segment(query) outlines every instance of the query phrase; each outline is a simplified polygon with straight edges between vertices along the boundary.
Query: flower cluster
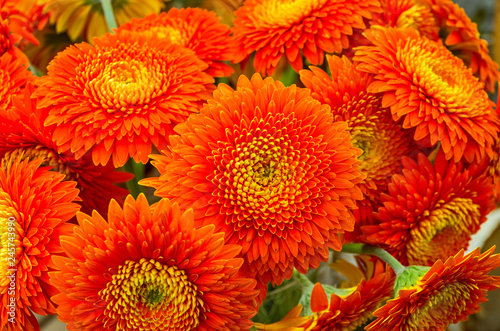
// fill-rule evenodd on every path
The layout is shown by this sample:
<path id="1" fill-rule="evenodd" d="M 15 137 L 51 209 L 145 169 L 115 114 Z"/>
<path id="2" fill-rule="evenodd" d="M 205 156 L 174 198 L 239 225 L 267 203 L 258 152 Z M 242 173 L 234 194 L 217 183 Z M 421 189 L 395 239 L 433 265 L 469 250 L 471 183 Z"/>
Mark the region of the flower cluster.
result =
<path id="1" fill-rule="evenodd" d="M 35 315 L 56 315 L 68 330 L 222 330 L 282 330 L 286 331 L 357 330 L 443 330 L 479 311 L 489 292 L 500 286 L 500 277 L 490 274 L 500 266 L 500 255 L 490 246 L 463 252 L 500 201 L 500 118 L 493 97 L 500 74 L 476 25 L 453 0 L 215 0 L 211 1 L 111 0 L 0 0 L 0 325 L 0 330 L 42 330 Z M 355 254 L 356 265 L 343 259 L 347 253 Z"/>

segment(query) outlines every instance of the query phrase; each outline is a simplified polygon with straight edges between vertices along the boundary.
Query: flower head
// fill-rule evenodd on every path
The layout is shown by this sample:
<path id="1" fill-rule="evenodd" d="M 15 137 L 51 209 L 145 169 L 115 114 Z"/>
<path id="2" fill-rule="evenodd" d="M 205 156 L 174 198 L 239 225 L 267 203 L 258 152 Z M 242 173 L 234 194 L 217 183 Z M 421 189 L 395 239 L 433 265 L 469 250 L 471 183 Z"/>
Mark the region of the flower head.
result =
<path id="1" fill-rule="evenodd" d="M 284 55 L 296 72 L 303 68 L 302 54 L 314 65 L 322 64 L 325 53 L 339 53 L 349 47 L 349 36 L 353 34 L 353 30 L 366 28 L 365 19 L 371 19 L 373 12 L 380 11 L 378 0 L 312 0 L 285 1 L 281 0 L 248 0 L 235 12 L 236 16 L 234 22 L 233 33 L 239 45 L 239 53 L 236 62 L 246 61 L 254 51 L 255 52 L 254 65 L 255 69 L 262 74 L 272 74 Z"/>
<path id="2" fill-rule="evenodd" d="M 193 207 L 196 221 L 201 224 L 215 224 L 216 230 L 225 232 L 227 242 L 241 245 L 249 275 L 255 276 L 265 285 L 270 281 L 280 285 L 285 278 L 290 278 L 294 267 L 302 273 L 328 259 L 328 248 L 341 249 L 339 234 L 352 230 L 354 225 L 352 210 L 362 195 L 357 185 L 363 177 L 358 168 L 360 150 L 352 147 L 345 122 L 334 122 L 329 107 L 311 98 L 309 90 L 286 86 L 269 78 L 264 80 L 256 73 L 251 80 L 241 75 L 236 91 L 222 84 L 198 115 L 193 115 L 175 129 L 179 136 L 170 136 L 171 151 L 162 156 L 155 156 L 155 166 L 159 169 L 161 177 L 143 182 L 156 188 L 155 194 Z"/>
<path id="3" fill-rule="evenodd" d="M 114 200 L 110 203 L 107 221 L 96 212 L 92 216 L 81 213 L 77 215 L 80 226 L 74 228 L 73 235 L 61 237 L 62 245 L 68 256 L 54 258 L 58 271 L 51 274 L 51 282 L 62 292 L 52 298 L 58 305 L 57 311 L 61 320 L 67 323 L 70 329 L 92 330 L 249 330 L 251 323 L 250 319 L 256 312 L 253 306 L 253 300 L 258 293 L 255 289 L 255 280 L 241 276 L 242 258 L 235 258 L 241 248 L 235 245 L 224 245 L 223 233 L 215 233 L 213 224 L 198 228 L 194 226 L 192 209 L 182 212 L 178 205 L 166 200 L 160 201 L 153 213 L 144 195 L 140 195 L 137 200 L 127 196 L 123 209 Z"/>
<path id="4" fill-rule="evenodd" d="M 451 0 L 420 0 L 424 3 L 431 9 L 444 40 L 445 45 L 457 56 L 463 60 L 467 66 L 471 69 L 473 74 L 478 77 L 480 81 L 485 83 L 485 88 L 490 92 L 495 92 L 495 85 L 500 79 L 499 67 L 497 63 L 493 61 L 490 55 L 487 41 L 481 38 L 476 23 L 472 22 L 463 9 Z"/>
<path id="5" fill-rule="evenodd" d="M 55 313 L 55 306 L 50 298 L 58 291 L 49 283 L 48 271 L 53 270 L 54 265 L 51 258 L 62 253 L 59 237 L 69 231 L 70 227 L 66 222 L 75 215 L 79 208 L 75 201 L 78 193 L 75 182 L 63 181 L 64 175 L 49 171 L 48 167 L 40 167 L 43 159 L 36 159 L 29 162 L 18 157 L 3 160 L 0 169 L 0 295 L 3 308 L 10 302 L 12 291 L 15 299 L 15 319 L 17 330 L 39 330 L 38 323 L 32 312 L 43 315 Z M 14 324 L 7 320 L 12 316 L 7 314 L 7 308 L 0 311 L 0 330 L 14 330 Z"/>
<path id="6" fill-rule="evenodd" d="M 44 122 L 48 115 L 49 109 L 37 107 L 37 100 L 31 98 L 34 88 L 30 83 L 25 89 L 23 97 L 15 98 L 11 110 L 0 110 L 0 159 L 19 155 L 24 159 L 43 158 L 43 166 L 51 166 L 53 170 L 65 175 L 65 180 L 72 180 L 78 183 L 77 187 L 80 191 L 79 195 L 81 199 L 82 211 L 90 213 L 95 209 L 100 212 L 106 212 L 110 199 L 116 199 L 121 202 L 128 193 L 126 189 L 113 185 L 130 179 L 134 176 L 129 173 L 116 171 L 111 163 L 105 166 L 93 165 L 91 153 L 86 154 L 83 158 L 76 160 L 74 154 L 69 151 L 57 153 L 57 146 L 53 141 L 53 127 L 45 127 Z"/>
<path id="7" fill-rule="evenodd" d="M 46 7 L 50 14 L 50 23 L 55 25 L 57 33 L 67 32 L 72 41 L 84 39 L 90 41 L 95 37 L 101 36 L 108 32 L 106 20 L 100 2 L 92 2 L 84 0 L 42 0 L 46 3 Z M 110 0 L 118 27 L 130 21 L 133 17 L 137 18 L 144 17 L 153 13 L 159 13 L 164 6 L 163 0 L 150 0 L 146 1 L 136 0 Z"/>
<path id="8" fill-rule="evenodd" d="M 489 100 L 482 83 L 477 80 L 465 66 L 461 60 L 455 57 L 441 44 L 423 37 L 414 29 L 377 28 L 366 31 L 365 35 L 373 45 L 369 46 L 362 46 L 357 49 L 354 61 L 359 61 L 358 69 L 375 75 L 376 80 L 368 88 L 369 92 L 383 94 L 382 107 L 390 107 L 394 121 L 403 120 L 403 128 L 415 130 L 414 139 L 431 147 L 440 142 L 447 159 L 453 158 L 456 162 L 463 157 L 470 162 L 478 161 L 493 154 L 492 148 L 498 132 L 498 117 L 492 108 L 493 102 Z"/>
<path id="9" fill-rule="evenodd" d="M 373 314 L 378 318 L 368 326 L 365 330 L 376 331 L 402 330 L 407 331 L 422 331 L 426 330 L 443 331 L 451 324 L 466 320 L 470 314 L 480 311 L 479 303 L 486 301 L 486 293 L 500 287 L 500 277 L 486 275 L 491 271 L 500 266 L 500 254 L 492 255 L 494 247 L 480 255 L 479 248 L 464 256 L 463 250 L 447 259 L 444 263 L 440 260 L 436 261 L 429 271 L 412 286 L 400 290 L 395 299 L 390 300 Z"/>
<path id="10" fill-rule="evenodd" d="M 392 120 L 389 110 L 381 106 L 381 97 L 367 91 L 368 86 L 374 81 L 373 75 L 360 71 L 346 57 L 326 56 L 331 76 L 321 69 L 313 66 L 308 70 L 300 70 L 300 77 L 305 86 L 312 91 L 312 97 L 330 106 L 334 117 L 334 121 L 346 121 L 348 125 L 347 129 L 351 135 L 351 143 L 356 147 L 362 149 L 360 169 L 366 176 L 359 185 L 365 197 L 363 201 L 358 202 L 361 214 L 370 216 L 373 208 L 377 208 L 380 203 L 380 193 L 385 191 L 391 175 L 398 172 L 401 166 L 401 158 L 415 149 L 412 137 Z"/>
<path id="11" fill-rule="evenodd" d="M 185 120 L 189 114 L 198 111 L 202 101 L 208 98 L 213 87 L 213 78 L 202 71 L 208 66 L 196 57 L 191 51 L 171 44 L 153 35 L 148 36 L 123 30 L 120 34 L 108 34 L 98 39 L 94 39 L 94 46 L 86 43 L 77 44 L 58 54 L 48 67 L 48 75 L 41 78 L 42 86 L 34 93 L 43 99 L 38 103 L 40 107 L 50 107 L 50 111 L 44 125 L 54 125 L 54 139 L 61 152 L 70 149 L 78 159 L 91 149 L 94 163 L 106 165 L 112 155 L 114 167 L 122 166 L 131 156 L 138 162 L 146 163 L 153 143 L 159 150 L 166 149 L 168 135 L 172 133 L 172 126 Z"/>
<path id="12" fill-rule="evenodd" d="M 478 231 L 480 226 L 486 219 L 486 215 L 496 207 L 492 194 L 492 183 L 487 171 L 487 162 L 467 167 L 462 164 L 446 160 L 442 152 L 438 152 L 433 164 L 423 154 L 419 154 L 417 162 L 406 157 L 402 160 L 404 168 L 401 174 L 393 175 L 388 194 L 382 196 L 383 206 L 374 214 L 379 224 L 362 227 L 362 231 L 367 235 L 368 242 L 384 247 L 404 264 L 430 265 L 438 259 L 445 259 L 468 245 L 471 235 Z"/>
<path id="13" fill-rule="evenodd" d="M 212 12 L 198 8 L 181 8 L 183 9 L 171 8 L 168 13 L 152 14 L 142 19 L 135 19 L 121 26 L 117 29 L 117 33 L 124 30 L 128 30 L 143 33 L 157 34 L 161 38 L 167 38 L 173 44 L 185 47 L 194 51 L 195 55 L 209 66 L 205 71 L 211 76 L 220 77 L 229 76 L 234 70 L 222 61 L 232 61 L 234 56 L 234 49 L 233 40 L 230 36 L 230 29 L 227 25 L 220 23 L 220 19 Z"/>

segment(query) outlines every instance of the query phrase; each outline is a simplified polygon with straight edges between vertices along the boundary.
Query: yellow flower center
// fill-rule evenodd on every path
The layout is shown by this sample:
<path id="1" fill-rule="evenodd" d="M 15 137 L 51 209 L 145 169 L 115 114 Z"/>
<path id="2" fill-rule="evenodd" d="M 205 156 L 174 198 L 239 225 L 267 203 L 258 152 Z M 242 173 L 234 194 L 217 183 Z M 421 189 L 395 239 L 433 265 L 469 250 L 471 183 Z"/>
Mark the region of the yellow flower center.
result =
<path id="1" fill-rule="evenodd" d="M 253 15 L 259 19 L 253 22 L 257 28 L 264 28 L 289 27 L 295 24 L 298 24 L 302 22 L 304 18 L 310 16 L 312 11 L 322 8 L 328 0 L 270 0 L 256 6 Z"/>
<path id="2" fill-rule="evenodd" d="M 117 113 L 117 115 L 138 113 L 142 113 L 151 101 L 166 90 L 167 86 L 162 86 L 162 74 L 157 67 L 148 66 L 140 61 L 131 58 L 124 60 L 117 61 L 111 58 L 117 54 L 107 54 L 109 62 L 104 64 L 102 63 L 95 63 L 95 67 L 91 70 L 98 70 L 97 77 L 88 82 L 83 93 L 97 102 L 96 106 L 106 109 L 109 114 Z M 96 62 L 100 62 L 102 60 L 96 59 Z M 144 57 L 150 56 L 144 53 Z"/>
<path id="3" fill-rule="evenodd" d="M 183 46 L 187 45 L 189 41 L 188 37 L 185 30 L 190 28 L 187 26 L 182 28 L 185 28 L 181 30 L 181 29 L 171 26 L 160 26 L 158 27 L 152 27 L 150 31 L 155 34 L 162 39 L 168 38 L 172 44 Z M 185 22 L 184 21 L 185 25 L 187 25 Z"/>
<path id="4" fill-rule="evenodd" d="M 470 293 L 475 289 L 473 284 L 457 282 L 451 283 L 447 282 L 440 288 L 430 293 L 428 299 L 421 305 L 416 307 L 416 310 L 410 314 L 407 321 L 408 325 L 408 330 L 431 330 L 436 328 L 436 324 L 442 321 L 449 323 L 448 321 L 452 320 L 454 316 L 460 316 L 462 311 L 466 310 L 466 305 L 470 298 Z"/>
<path id="5" fill-rule="evenodd" d="M 184 271 L 179 269 L 175 266 L 169 266 L 154 260 L 148 260 L 143 258 L 139 262 L 129 261 L 119 267 L 117 273 L 113 275 L 112 279 L 99 294 L 107 304 L 105 311 L 106 319 L 118 320 L 118 330 L 193 330 L 198 326 L 200 312 L 203 308 L 203 302 L 197 297 L 197 287 L 189 281 Z"/>
<path id="6" fill-rule="evenodd" d="M 262 215 L 279 212 L 283 207 L 287 207 L 292 201 L 297 192 L 298 186 L 295 176 L 295 170 L 298 164 L 295 160 L 298 155 L 289 144 L 287 137 L 283 136 L 276 138 L 268 134 L 264 136 L 255 137 L 249 142 L 242 143 L 236 147 L 238 154 L 231 162 L 231 170 L 234 175 L 232 188 L 236 188 L 237 195 L 233 196 L 231 191 L 226 191 L 226 198 L 231 199 L 233 204 L 237 204 L 251 214 L 255 213 Z"/>
<path id="7" fill-rule="evenodd" d="M 429 212 L 424 213 L 425 219 L 419 222 L 417 227 L 411 230 L 411 238 L 407 246 L 408 256 L 408 260 L 411 265 L 430 265 L 435 262 L 438 258 L 444 258 L 456 254 L 462 246 L 466 244 L 470 238 L 471 231 L 470 229 L 479 219 L 481 215 L 478 205 L 474 204 L 472 200 L 468 198 L 456 198 L 446 203 L 443 200 L 441 206 Z"/>
<path id="8" fill-rule="evenodd" d="M 10 279 L 6 277 L 14 272 L 9 271 L 9 269 L 17 269 L 17 265 L 19 261 L 19 256 L 22 250 L 21 237 L 19 233 L 20 228 L 18 224 L 18 219 L 13 209 L 10 205 L 10 196 L 5 192 L 0 189 L 0 288 L 4 288 L 10 283 Z"/>

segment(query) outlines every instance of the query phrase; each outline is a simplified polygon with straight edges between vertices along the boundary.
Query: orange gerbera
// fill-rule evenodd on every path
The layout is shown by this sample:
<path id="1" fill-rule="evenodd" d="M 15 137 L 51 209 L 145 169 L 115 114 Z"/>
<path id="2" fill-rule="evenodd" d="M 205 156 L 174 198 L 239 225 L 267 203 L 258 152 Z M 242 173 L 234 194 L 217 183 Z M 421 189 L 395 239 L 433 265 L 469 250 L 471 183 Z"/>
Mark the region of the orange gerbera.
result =
<path id="1" fill-rule="evenodd" d="M 13 97 L 22 93 L 22 91 L 28 82 L 34 82 L 35 78 L 29 70 L 26 62 L 22 59 L 17 59 L 9 53 L 7 52 L 0 56 L 0 112 L 12 106 L 12 101 Z"/>
<path id="2" fill-rule="evenodd" d="M 488 175 L 486 158 L 480 165 L 475 165 L 465 168 L 463 164 L 446 160 L 441 150 L 432 164 L 426 156 L 419 154 L 417 163 L 409 158 L 403 158 L 403 172 L 393 176 L 389 189 L 389 195 L 382 195 L 383 205 L 374 216 L 380 224 L 361 227 L 367 237 L 368 242 L 384 247 L 404 264 L 430 265 L 438 259 L 445 259 L 468 245 L 471 235 L 475 233 L 486 219 L 486 215 L 496 207 L 491 192 L 493 188 L 491 179 Z"/>
<path id="3" fill-rule="evenodd" d="M 454 256 L 449 257 L 444 263 L 440 260 L 436 261 L 424 276 L 419 279 L 416 283 L 401 289 L 395 299 L 390 300 L 373 314 L 379 318 L 366 327 L 367 331 L 390 331 L 394 330 L 411 331 L 444 331 L 448 325 L 462 321 L 467 320 L 469 315 L 479 311 L 481 302 L 487 301 L 486 292 L 496 289 L 500 286 L 500 277 L 486 275 L 491 271 L 500 266 L 500 254 L 492 255 L 494 247 L 482 254 L 477 249 L 464 256 L 463 249 Z"/>
<path id="4" fill-rule="evenodd" d="M 142 19 L 134 19 L 118 28 L 117 33 L 124 30 L 139 32 L 149 32 L 157 35 L 161 38 L 168 38 L 173 44 L 182 46 L 193 50 L 197 57 L 204 61 L 209 67 L 205 70 L 210 76 L 221 77 L 229 76 L 234 70 L 222 61 L 232 61 L 234 56 L 234 42 L 230 35 L 230 29 L 227 25 L 220 23 L 220 18 L 212 12 L 198 8 L 181 8 L 183 9 L 172 8 L 168 13 L 152 14 Z"/>
<path id="5" fill-rule="evenodd" d="M 256 52 L 254 60 L 254 68 L 262 74 L 272 74 L 283 56 L 285 55 L 289 63 L 297 72 L 303 68 L 302 54 L 315 66 L 323 63 L 325 53 L 341 52 L 349 47 L 349 36 L 357 29 L 366 29 L 365 19 L 372 19 L 372 13 L 380 10 L 378 0 L 303 0 L 288 2 L 281 0 L 248 0 L 235 13 L 233 32 L 239 47 L 236 62 L 247 61 L 252 53 Z"/>
<path id="6" fill-rule="evenodd" d="M 444 40 L 445 45 L 457 56 L 461 58 L 479 80 L 485 83 L 486 89 L 490 92 L 495 92 L 495 84 L 499 81 L 500 77 L 499 68 L 497 63 L 493 61 L 489 54 L 488 44 L 486 40 L 481 39 L 476 23 L 472 22 L 463 9 L 451 0 L 420 0 L 428 5 L 431 9 Z"/>
<path id="7" fill-rule="evenodd" d="M 398 172 L 401 166 L 401 158 L 415 149 L 412 137 L 405 132 L 401 127 L 392 120 L 389 110 L 382 107 L 380 97 L 372 93 L 367 92 L 367 88 L 374 80 L 374 76 L 360 71 L 346 57 L 326 56 L 331 76 L 321 69 L 311 66 L 309 70 L 300 70 L 300 77 L 305 86 L 312 90 L 312 97 L 331 107 L 334 117 L 334 121 L 346 121 L 351 135 L 351 142 L 354 146 L 363 150 L 363 154 L 358 158 L 361 160 L 360 169 L 367 176 L 359 185 L 364 194 L 365 199 L 357 204 L 361 213 L 359 221 L 371 217 L 372 207 L 376 210 L 380 204 L 380 193 L 385 191 L 391 175 Z"/>
<path id="8" fill-rule="evenodd" d="M 341 250 L 340 233 L 353 230 L 354 220 L 351 210 L 355 208 L 355 202 L 363 197 L 357 185 L 363 177 L 358 168 L 360 150 L 351 146 L 345 122 L 334 122 L 329 106 L 321 104 L 310 96 L 310 90 L 286 86 L 269 78 L 264 80 L 257 73 L 250 80 L 244 76 L 239 77 L 236 91 L 224 84 L 220 85 L 199 115 L 193 115 L 174 130 L 181 136 L 170 136 L 171 151 L 154 158 L 161 177 L 142 181 L 156 188 L 156 195 L 171 198 L 182 206 L 192 206 L 199 224 L 215 224 L 216 230 L 225 232 L 227 242 L 241 245 L 248 275 L 257 277 L 266 288 L 267 283 L 281 284 L 285 278 L 291 278 L 294 267 L 302 273 L 328 259 L 328 248 Z"/>
<path id="9" fill-rule="evenodd" d="M 114 185 L 131 179 L 134 175 L 124 172 L 117 172 L 111 163 L 106 166 L 93 165 L 90 153 L 76 161 L 74 154 L 70 152 L 58 153 L 56 145 L 53 141 L 53 127 L 45 127 L 43 124 L 49 112 L 48 108 L 37 108 L 36 99 L 30 99 L 34 88 L 30 85 L 25 89 L 24 100 L 20 98 L 14 100 L 12 110 L 0 110 L 0 159 L 22 154 L 23 159 L 43 158 L 43 165 L 47 165 L 66 176 L 64 180 L 72 180 L 78 183 L 77 187 L 80 191 L 79 196 L 81 197 L 82 211 L 90 213 L 95 209 L 100 212 L 106 212 L 110 199 L 118 199 L 121 203 L 129 191 Z"/>
<path id="10" fill-rule="evenodd" d="M 377 25 L 389 27 L 404 28 L 413 28 L 419 31 L 421 35 L 433 40 L 439 40 L 439 28 L 433 15 L 430 8 L 421 0 L 381 0 L 380 2 L 382 10 L 381 13 L 375 13 L 372 21 L 370 21 L 370 25 Z"/>
<path id="11" fill-rule="evenodd" d="M 75 215 L 80 206 L 74 203 L 79 191 L 75 188 L 76 182 L 62 181 L 64 176 L 45 167 L 40 168 L 43 159 L 36 159 L 30 162 L 15 158 L 2 160 L 0 172 L 0 292 L 2 307 L 0 314 L 0 329 L 10 331 L 19 330 L 28 331 L 40 329 L 33 312 L 41 315 L 55 314 L 55 306 L 49 298 L 58 291 L 49 282 L 48 271 L 53 269 L 52 256 L 62 254 L 59 237 L 71 228 L 65 223 Z"/>
<path id="12" fill-rule="evenodd" d="M 52 298 L 58 305 L 57 312 L 61 320 L 67 323 L 69 329 L 90 330 L 249 330 L 252 324 L 250 319 L 256 312 L 252 302 L 258 293 L 255 289 L 256 280 L 243 277 L 239 271 L 243 261 L 236 257 L 242 247 L 235 245 L 224 245 L 223 233 L 215 233 L 213 224 L 198 228 L 194 226 L 193 210 L 182 212 L 178 206 L 165 199 L 159 202 L 153 213 L 145 197 L 141 193 L 136 202 L 130 195 L 126 198 L 123 210 L 114 200 L 110 203 L 107 223 L 97 212 L 91 216 L 81 213 L 77 215 L 80 226 L 74 228 L 73 235 L 61 237 L 62 245 L 69 258 L 55 256 L 54 261 L 59 271 L 51 273 L 51 282 L 62 292 Z"/>
<path id="13" fill-rule="evenodd" d="M 122 166 L 132 156 L 136 162 L 146 163 L 153 143 L 160 150 L 166 148 L 168 135 L 172 134 L 172 127 L 177 123 L 184 121 L 190 113 L 197 112 L 202 102 L 210 96 L 210 92 L 214 87 L 213 78 L 202 71 L 208 66 L 196 57 L 190 50 L 179 47 L 157 37 L 124 31 L 118 35 L 108 34 L 98 39 L 94 39 L 94 46 L 86 43 L 77 44 L 58 54 L 48 67 L 48 75 L 41 78 L 42 86 L 34 93 L 43 99 L 39 102 L 39 107 L 50 107 L 50 112 L 44 125 L 55 125 L 54 139 L 61 152 L 71 149 L 78 160 L 88 151 L 92 150 L 93 163 L 106 165 L 112 155 L 114 167 Z"/>
<path id="14" fill-rule="evenodd" d="M 440 142 L 447 159 L 453 158 L 456 162 L 463 157 L 470 162 L 481 160 L 487 155 L 491 157 L 498 132 L 498 118 L 492 107 L 493 103 L 483 89 L 484 85 L 477 80 L 465 66 L 461 60 L 455 57 L 441 44 L 420 36 L 415 29 L 378 28 L 366 31 L 365 36 L 374 44 L 370 46 L 362 46 L 357 49 L 354 60 L 360 62 L 357 69 L 377 75 L 376 81 L 369 86 L 368 92 L 383 94 L 382 107 L 390 107 L 395 122 L 404 119 L 403 128 L 415 128 L 414 139 L 433 146 Z"/>

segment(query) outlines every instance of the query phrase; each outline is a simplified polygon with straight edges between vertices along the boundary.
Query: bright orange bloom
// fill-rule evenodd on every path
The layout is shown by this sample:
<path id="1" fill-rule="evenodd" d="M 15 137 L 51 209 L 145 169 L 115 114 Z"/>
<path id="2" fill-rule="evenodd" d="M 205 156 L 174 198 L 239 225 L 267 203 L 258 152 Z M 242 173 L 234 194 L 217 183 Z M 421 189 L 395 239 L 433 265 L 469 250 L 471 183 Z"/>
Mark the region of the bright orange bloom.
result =
<path id="1" fill-rule="evenodd" d="M 302 305 L 299 304 L 291 310 L 281 321 L 271 324 L 267 324 L 255 323 L 254 326 L 258 331 L 310 331 L 316 325 L 317 315 L 301 316 L 303 309 Z"/>
<path id="2" fill-rule="evenodd" d="M 168 13 L 152 14 L 142 19 L 135 19 L 119 27 L 116 32 L 126 30 L 138 32 L 148 32 L 170 40 L 172 44 L 182 46 L 193 50 L 197 57 L 205 62 L 209 66 L 205 71 L 210 75 L 216 77 L 222 77 L 229 76 L 234 70 L 222 61 L 232 61 L 234 57 L 234 41 L 230 36 L 230 29 L 227 25 L 220 23 L 220 18 L 212 12 L 198 8 L 181 8 L 183 9 L 171 8 Z"/>
<path id="3" fill-rule="evenodd" d="M 43 160 L 23 161 L 19 158 L 3 159 L 0 171 L 0 298 L 2 308 L 0 312 L 0 329 L 10 331 L 19 330 L 28 331 L 40 329 L 33 312 L 41 315 L 55 314 L 55 307 L 50 297 L 58 291 L 49 282 L 48 271 L 53 270 L 54 265 L 51 258 L 62 253 L 59 237 L 72 229 L 66 222 L 75 215 L 80 207 L 74 203 L 78 193 L 75 182 L 63 181 L 64 176 L 41 166 Z M 15 298 L 15 323 L 7 321 L 14 316 L 8 315 L 7 304 L 11 302 L 11 298 Z"/>
<path id="4" fill-rule="evenodd" d="M 320 283 L 316 284 L 312 292 L 311 299 L 311 310 L 318 315 L 316 325 L 309 330 L 313 331 L 336 330 L 348 331 L 355 330 L 373 317 L 373 312 L 387 299 L 392 295 L 393 289 L 393 278 L 388 272 L 379 274 L 368 280 L 362 279 L 360 283 L 353 289 L 351 293 L 342 296 L 332 293 L 329 299 Z"/>
<path id="5" fill-rule="evenodd" d="M 361 229 L 367 236 L 367 241 L 376 245 L 382 245 L 405 265 L 431 265 L 438 259 L 444 259 L 467 247 L 472 234 L 478 231 L 480 226 L 486 219 L 486 215 L 496 207 L 491 193 L 493 186 L 487 171 L 487 159 L 478 165 L 472 165 L 465 169 L 464 164 L 446 160 L 442 152 L 438 152 L 433 164 L 423 154 L 419 154 L 417 163 L 409 158 L 403 158 L 403 173 L 392 176 L 392 182 L 389 186 L 389 195 L 382 195 L 383 205 L 374 216 L 379 221 L 377 225 L 365 226 Z"/>
<path id="6" fill-rule="evenodd" d="M 369 92 L 383 94 L 382 107 L 390 107 L 394 121 L 403 120 L 403 129 L 415 128 L 414 139 L 430 147 L 440 142 L 447 159 L 459 160 L 463 157 L 470 162 L 478 161 L 493 154 L 492 148 L 498 133 L 498 117 L 492 108 L 493 102 L 489 100 L 482 83 L 477 80 L 465 66 L 462 61 L 454 56 L 441 44 L 420 36 L 415 29 L 378 28 L 366 31 L 365 36 L 374 44 L 370 46 L 362 46 L 357 49 L 354 61 L 359 61 L 358 69 L 376 75 L 376 80 L 368 88 Z"/>
<path id="7" fill-rule="evenodd" d="M 99 212 L 106 212 L 110 199 L 116 199 L 123 203 L 124 197 L 128 194 L 128 190 L 114 185 L 131 179 L 134 175 L 124 172 L 117 172 L 111 164 L 103 166 L 93 164 L 90 152 L 82 158 L 76 161 L 74 154 L 70 152 L 58 153 L 56 145 L 53 141 L 53 127 L 45 127 L 43 124 L 50 110 L 46 108 L 37 108 L 36 99 L 30 99 L 34 88 L 30 85 L 25 89 L 24 98 L 14 99 L 12 110 L 0 110 L 0 159 L 22 154 L 23 159 L 43 158 L 43 164 L 51 167 L 66 176 L 64 180 L 72 180 L 78 183 L 77 187 L 80 191 L 79 195 L 81 199 L 82 211 L 91 213 L 94 208 Z"/>
<path id="8" fill-rule="evenodd" d="M 334 121 L 346 121 L 351 135 L 351 142 L 354 146 L 363 150 L 363 154 L 358 158 L 361 160 L 360 169 L 367 177 L 359 184 L 365 199 L 357 203 L 361 214 L 359 221 L 367 218 L 371 218 L 372 208 L 377 209 L 380 204 L 380 193 L 386 190 L 392 174 L 399 172 L 401 165 L 401 158 L 416 149 L 411 136 L 392 120 L 389 110 L 381 106 L 381 97 L 367 91 L 368 86 L 374 81 L 374 76 L 360 71 L 346 57 L 326 56 L 331 76 L 321 69 L 313 66 L 308 70 L 300 70 L 300 77 L 305 86 L 312 91 L 312 97 L 331 107 L 334 117 Z"/>
<path id="9" fill-rule="evenodd" d="M 28 82 L 34 82 L 35 78 L 29 70 L 26 62 L 22 59 L 17 59 L 9 53 L 7 52 L 0 56 L 0 112 L 12 106 L 12 100 L 14 96 L 21 95 L 23 90 Z"/>
<path id="10" fill-rule="evenodd" d="M 420 0 L 430 7 L 440 29 L 440 33 L 444 35 L 444 43 L 454 54 L 462 59 L 480 81 L 485 83 L 485 88 L 490 92 L 495 92 L 495 85 L 500 79 L 499 67 L 497 63 L 493 61 L 489 54 L 488 44 L 486 40 L 481 39 L 476 23 L 472 22 L 463 9 L 451 0 Z"/>
<path id="11" fill-rule="evenodd" d="M 152 35 L 148 36 L 124 31 L 119 34 L 108 34 L 98 39 L 94 39 L 94 46 L 86 43 L 77 44 L 58 54 L 48 67 L 48 75 L 41 78 L 42 86 L 34 93 L 43 99 L 39 102 L 39 107 L 50 107 L 50 112 L 44 125 L 55 125 L 54 138 L 60 152 L 70 149 L 78 159 L 91 149 L 94 163 L 106 165 L 112 155 L 114 167 L 122 166 L 132 156 L 136 162 L 146 163 L 153 143 L 159 150 L 166 149 L 168 135 L 172 134 L 172 126 L 183 121 L 193 112 L 197 112 L 203 101 L 210 97 L 210 92 L 214 87 L 213 78 L 202 71 L 208 66 L 196 57 L 190 50 L 179 47 Z"/>
<path id="12" fill-rule="evenodd" d="M 430 269 L 415 285 L 400 290 L 396 298 L 389 301 L 373 314 L 379 318 L 365 328 L 369 331 L 391 331 L 395 330 L 408 331 L 444 331 L 448 325 L 462 321 L 467 320 L 469 315 L 480 311 L 479 304 L 486 301 L 486 292 L 496 289 L 500 286 L 500 276 L 487 276 L 490 271 L 500 266 L 500 254 L 492 255 L 494 247 L 480 255 L 479 248 L 464 256 L 464 251 L 462 250 L 454 256 L 449 257 L 444 263 L 440 260 L 436 261 Z"/>
<path id="13" fill-rule="evenodd" d="M 370 21 L 370 25 L 378 25 L 386 27 L 405 28 L 413 28 L 419 31 L 421 35 L 435 41 L 439 39 L 439 29 L 431 9 L 421 0 L 380 0 L 382 11 L 373 15 L 374 17 L 372 21 Z"/>
<path id="14" fill-rule="evenodd" d="M 288 3 L 281 0 L 248 0 L 235 12 L 236 16 L 234 22 L 233 33 L 239 45 L 239 49 L 236 62 L 247 61 L 252 53 L 256 52 L 254 60 L 254 68 L 263 75 L 271 75 L 284 55 L 290 64 L 297 72 L 303 68 L 302 54 L 314 65 L 319 65 L 323 63 L 325 53 L 339 53 L 343 50 L 349 48 L 349 37 L 356 30 L 366 28 L 365 19 L 372 19 L 372 13 L 380 10 L 378 0 L 301 0 Z"/>
<path id="15" fill-rule="evenodd" d="M 329 107 L 321 104 L 310 96 L 310 90 L 286 86 L 269 78 L 264 80 L 257 73 L 250 80 L 244 76 L 239 77 L 236 91 L 224 84 L 220 85 L 199 115 L 193 115 L 174 130 L 181 136 L 170 136 L 171 152 L 153 157 L 161 177 L 142 181 L 156 188 L 156 195 L 173 199 L 182 206 L 192 206 L 199 225 L 215 224 L 216 230 L 225 232 L 227 242 L 241 245 L 248 275 L 257 277 L 265 287 L 270 280 L 275 285 L 291 277 L 294 268 L 303 273 L 328 259 L 330 249 L 341 250 L 340 233 L 353 230 L 354 220 L 352 213 L 356 201 L 363 197 L 357 185 L 363 177 L 358 168 L 360 150 L 351 146 L 345 122 L 334 122 Z"/>
<path id="16" fill-rule="evenodd" d="M 80 227 L 75 227 L 72 235 L 62 237 L 62 246 L 69 257 L 55 257 L 54 261 L 59 271 L 51 273 L 51 282 L 62 292 L 52 298 L 58 305 L 57 312 L 61 320 L 67 323 L 69 329 L 94 331 L 109 330 L 249 330 L 252 324 L 250 319 L 256 312 L 252 302 L 258 293 L 254 279 L 244 278 L 239 271 L 243 261 L 236 257 L 242 247 L 235 245 L 224 245 L 223 233 L 215 233 L 213 225 L 195 227 L 192 209 L 182 212 L 178 205 L 165 199 L 160 201 L 152 213 L 145 196 L 141 194 L 136 201 L 130 195 L 126 198 L 123 210 L 114 200 L 110 203 L 107 221 L 96 212 L 91 216 L 81 213 L 77 215 Z"/>

